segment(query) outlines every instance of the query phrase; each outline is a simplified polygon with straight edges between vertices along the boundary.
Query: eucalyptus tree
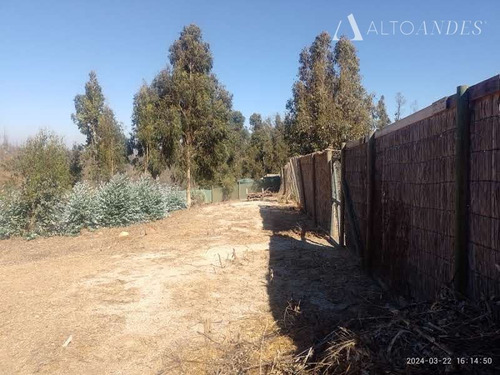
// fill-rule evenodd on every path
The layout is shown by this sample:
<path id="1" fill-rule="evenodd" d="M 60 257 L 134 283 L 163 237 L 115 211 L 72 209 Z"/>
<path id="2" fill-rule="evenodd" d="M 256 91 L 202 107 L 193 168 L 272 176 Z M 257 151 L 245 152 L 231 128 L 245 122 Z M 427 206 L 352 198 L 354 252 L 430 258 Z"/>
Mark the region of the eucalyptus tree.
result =
<path id="1" fill-rule="evenodd" d="M 134 142 L 133 147 L 138 151 L 138 156 L 142 158 L 141 162 L 143 171 L 149 171 L 153 177 L 159 176 L 164 167 L 164 163 L 162 159 L 161 148 L 158 142 L 161 137 L 162 124 L 160 120 L 159 105 L 159 95 L 154 85 L 150 86 L 144 83 L 134 97 L 132 121 L 132 131 Z"/>
<path id="2" fill-rule="evenodd" d="M 83 94 L 76 95 L 74 99 L 75 109 L 75 113 L 71 115 L 72 120 L 78 127 L 82 134 L 86 136 L 86 145 L 95 148 L 97 141 L 97 130 L 99 123 L 99 119 L 104 110 L 105 100 L 103 93 L 95 72 L 91 71 L 89 74 L 89 80 L 85 85 L 85 93 Z"/>
<path id="3" fill-rule="evenodd" d="M 383 94 L 378 101 L 374 112 L 375 121 L 374 124 L 376 129 L 381 129 L 390 124 L 390 119 L 387 113 L 387 111 L 385 103 L 385 98 Z"/>
<path id="4" fill-rule="evenodd" d="M 229 127 L 232 103 L 232 97 L 212 72 L 213 60 L 209 45 L 203 40 L 200 28 L 194 24 L 183 28 L 179 38 L 169 47 L 169 59 L 171 67 L 164 70 L 155 78 L 152 85 L 158 97 L 156 105 L 157 120 L 156 143 L 167 165 L 181 170 L 186 186 L 186 199 L 189 207 L 191 200 L 191 190 L 194 178 L 197 183 L 202 184 L 220 180 L 222 176 L 220 170 L 228 161 L 228 149 Z"/>
<path id="5" fill-rule="evenodd" d="M 289 155 L 288 146 L 284 138 L 284 124 L 279 115 L 275 115 L 274 119 L 268 118 L 263 120 L 260 114 L 254 113 L 250 118 L 254 129 L 250 137 L 249 143 L 245 153 L 243 174 L 253 178 L 260 178 L 269 173 L 279 173 L 286 162 Z"/>
<path id="6" fill-rule="evenodd" d="M 404 111 L 404 105 L 405 107 L 407 101 L 403 94 L 401 92 L 397 92 L 395 96 L 396 107 L 396 111 L 394 117 L 394 121 L 399 121 L 402 117 L 402 115 Z"/>
<path id="7" fill-rule="evenodd" d="M 71 115 L 72 120 L 78 127 L 82 134 L 86 135 L 86 141 L 82 155 L 84 175 L 94 181 L 107 180 L 114 174 L 122 168 L 125 162 L 125 148 L 126 140 L 121 126 L 117 121 L 113 112 L 109 106 L 105 104 L 105 98 L 95 72 L 91 71 L 89 75 L 89 80 L 85 85 L 85 93 L 76 95 L 74 99 L 75 109 L 75 113 Z"/>
<path id="8" fill-rule="evenodd" d="M 341 37 L 334 47 L 334 61 L 337 74 L 337 78 L 335 81 L 335 106 L 338 113 L 334 130 L 334 138 L 332 144 L 335 148 L 340 148 L 341 143 L 350 140 L 359 138 L 365 135 L 370 131 L 372 107 L 372 96 L 367 93 L 361 81 L 359 61 L 356 49 L 350 40 L 345 37 Z"/>
<path id="9" fill-rule="evenodd" d="M 311 46 L 302 50 L 300 54 L 298 77 L 292 88 L 292 97 L 287 104 L 287 113 L 285 119 L 285 136 L 293 154 L 303 154 L 324 149 L 328 147 L 340 148 L 342 142 L 362 136 L 369 131 L 371 120 L 371 96 L 367 94 L 362 84 L 359 69 L 359 62 L 354 45 L 343 36 L 333 47 L 331 36 L 327 33 L 322 31 L 315 39 Z"/>

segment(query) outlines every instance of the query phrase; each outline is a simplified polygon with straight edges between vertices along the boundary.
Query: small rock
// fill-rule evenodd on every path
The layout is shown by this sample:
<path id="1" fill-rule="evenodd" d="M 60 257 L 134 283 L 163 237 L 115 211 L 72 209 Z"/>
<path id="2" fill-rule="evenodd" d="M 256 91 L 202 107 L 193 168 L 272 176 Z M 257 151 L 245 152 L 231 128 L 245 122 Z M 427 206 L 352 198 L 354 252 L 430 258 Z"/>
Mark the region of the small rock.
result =
<path id="1" fill-rule="evenodd" d="M 118 237 L 125 237 L 129 236 L 129 233 L 125 231 L 122 231 L 119 235 Z"/>

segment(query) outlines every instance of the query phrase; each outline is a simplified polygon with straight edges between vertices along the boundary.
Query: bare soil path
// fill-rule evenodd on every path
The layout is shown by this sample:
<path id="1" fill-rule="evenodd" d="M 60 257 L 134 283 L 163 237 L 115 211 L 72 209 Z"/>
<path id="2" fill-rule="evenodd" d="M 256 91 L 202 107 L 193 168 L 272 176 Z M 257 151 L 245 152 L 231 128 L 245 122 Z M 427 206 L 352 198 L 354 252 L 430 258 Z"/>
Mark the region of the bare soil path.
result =
<path id="1" fill-rule="evenodd" d="M 362 274 L 355 258 L 344 249 L 334 248 L 323 238 L 307 231 L 311 224 L 295 207 L 270 201 L 236 202 L 203 206 L 174 213 L 171 217 L 157 222 L 85 233 L 77 237 L 57 237 L 32 240 L 12 239 L 0 242 L 0 374 L 191 374 L 213 372 L 215 368 L 225 368 L 229 374 L 237 368 L 266 373 L 273 358 L 302 350 L 326 333 L 334 323 L 361 314 L 380 297 L 380 290 Z M 118 237 L 123 230 L 131 234 L 126 237 Z M 70 336 L 72 341 L 66 346 L 62 346 Z"/>

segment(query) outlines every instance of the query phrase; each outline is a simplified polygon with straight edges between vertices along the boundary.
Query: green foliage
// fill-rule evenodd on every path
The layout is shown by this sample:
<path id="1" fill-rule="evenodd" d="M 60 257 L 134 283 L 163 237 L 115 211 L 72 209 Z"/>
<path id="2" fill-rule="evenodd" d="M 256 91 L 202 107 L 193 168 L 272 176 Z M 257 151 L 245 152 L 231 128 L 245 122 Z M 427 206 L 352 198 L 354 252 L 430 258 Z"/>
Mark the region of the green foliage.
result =
<path id="1" fill-rule="evenodd" d="M 340 150 L 341 143 L 352 139 L 357 139 L 367 134 L 370 130 L 372 107 L 372 96 L 367 93 L 361 82 L 361 78 L 359 64 L 359 59 L 357 56 L 356 49 L 350 40 L 342 36 L 335 46 L 334 51 L 334 62 L 337 73 L 337 78 L 335 82 L 335 103 L 336 109 L 339 114 L 338 118 L 337 127 L 338 131 L 331 145 Z"/>
<path id="2" fill-rule="evenodd" d="M 261 127 L 262 129 L 263 124 L 262 117 L 261 115 L 257 113 L 254 113 L 250 116 L 249 121 L 250 125 L 253 132 L 260 130 Z"/>
<path id="3" fill-rule="evenodd" d="M 75 96 L 74 102 L 75 104 L 75 113 L 70 116 L 80 130 L 87 138 L 87 145 L 94 145 L 97 141 L 97 129 L 99 122 L 99 118 L 103 112 L 105 99 L 101 87 L 98 82 L 96 73 L 92 70 L 89 74 L 89 80 L 85 85 L 85 94 Z"/>
<path id="4" fill-rule="evenodd" d="M 149 178 L 144 177 L 134 184 L 135 196 L 139 210 L 142 216 L 141 221 L 151 221 L 160 219 L 164 217 L 168 211 L 168 205 L 165 200 L 166 193 L 159 184 Z"/>
<path id="5" fill-rule="evenodd" d="M 205 195 L 202 191 L 198 190 L 192 190 L 191 195 L 192 205 L 197 206 L 195 205 L 200 205 L 205 203 Z"/>
<path id="6" fill-rule="evenodd" d="M 230 125 L 231 129 L 238 132 L 242 132 L 243 139 L 244 138 L 248 138 L 248 132 L 245 128 L 244 126 L 245 118 L 241 112 L 239 111 L 232 111 L 231 115 L 230 116 Z"/>
<path id="7" fill-rule="evenodd" d="M 264 121 L 261 120 L 261 115 L 254 113 L 251 118 L 253 118 L 252 125 L 254 129 L 251 135 L 248 146 L 245 151 L 246 155 L 243 170 L 243 175 L 258 179 L 269 173 L 279 173 L 282 166 L 286 163 L 288 156 L 288 148 L 284 138 L 284 124 L 279 115 L 275 116 L 274 122 L 269 118 Z"/>
<path id="8" fill-rule="evenodd" d="M 170 211 L 185 208 L 185 199 L 179 191 L 169 187 L 163 186 L 149 178 L 143 177 L 139 180 L 135 182 L 130 181 L 125 175 L 116 175 L 107 183 L 101 186 L 97 194 L 99 218 L 100 219 L 99 226 L 122 226 L 137 222 L 157 220 L 166 216 Z"/>
<path id="9" fill-rule="evenodd" d="M 98 141 L 96 146 L 97 148 L 97 158 L 99 168 L 97 172 L 99 180 L 107 181 L 118 172 L 122 172 L 125 163 L 126 147 L 126 140 L 120 124 L 116 120 L 113 112 L 109 107 L 105 106 L 102 114 L 99 119 L 99 125 L 97 129 Z"/>
<path id="10" fill-rule="evenodd" d="M 161 186 L 161 190 L 163 198 L 163 205 L 165 208 L 165 212 L 169 212 L 186 208 L 186 198 L 185 194 L 181 191 L 173 187 L 163 185 L 165 186 Z"/>
<path id="11" fill-rule="evenodd" d="M 29 138 L 19 152 L 17 159 L 14 164 L 14 169 L 16 176 L 20 181 L 19 196 L 14 197 L 14 201 L 19 199 L 20 209 L 13 208 L 16 214 L 23 214 L 25 219 L 17 218 L 16 223 L 24 222 L 21 229 L 32 232 L 52 232 L 57 230 L 56 218 L 59 213 L 57 204 L 61 197 L 70 186 L 71 182 L 68 154 L 67 150 L 61 138 L 50 132 L 42 130 L 36 136 Z"/>
<path id="12" fill-rule="evenodd" d="M 234 111 L 231 113 L 229 126 L 228 137 L 226 144 L 227 148 L 227 161 L 219 168 L 220 176 L 221 174 L 220 183 L 226 192 L 232 187 L 237 180 L 243 176 L 244 164 L 244 160 L 246 156 L 246 151 L 250 137 L 248 130 L 244 127 L 245 117 L 238 111 Z"/>
<path id="13" fill-rule="evenodd" d="M 89 75 L 89 80 L 85 85 L 85 94 L 77 95 L 74 100 L 75 106 L 75 112 L 71 117 L 73 121 L 87 138 L 84 150 L 79 154 L 80 160 L 81 173 L 87 178 L 93 181 L 106 181 L 116 173 L 121 171 L 125 162 L 126 148 L 126 139 L 123 133 L 121 126 L 116 120 L 113 112 L 105 103 L 105 98 L 95 72 L 91 71 Z"/>
<path id="14" fill-rule="evenodd" d="M 294 83 L 292 91 L 293 98 L 288 101 L 285 132 L 286 139 L 293 154 L 304 154 L 324 149 L 328 147 L 340 148 L 342 142 L 360 137 L 369 131 L 371 120 L 371 96 L 367 94 L 361 83 L 361 77 L 359 73 L 359 62 L 355 48 L 349 40 L 344 37 L 340 38 L 333 49 L 331 37 L 324 31 L 319 35 L 308 49 L 304 49 L 300 54 L 298 80 Z"/>
<path id="15" fill-rule="evenodd" d="M 159 96 L 155 86 L 151 87 L 144 83 L 141 87 L 139 91 L 134 97 L 134 103 L 132 120 L 133 130 L 133 136 L 136 141 L 133 147 L 138 151 L 138 155 L 141 159 L 141 166 L 144 171 L 149 171 L 153 177 L 158 176 L 166 166 L 161 154 L 161 140 L 163 133 L 163 124 L 161 120 L 159 104 Z"/>
<path id="16" fill-rule="evenodd" d="M 385 99 L 383 95 L 382 95 L 376 105 L 374 111 L 374 127 L 377 129 L 381 129 L 390 124 L 391 122 L 386 110 Z"/>
<path id="17" fill-rule="evenodd" d="M 83 161 L 82 157 L 84 150 L 84 146 L 80 145 L 74 144 L 72 148 L 69 152 L 70 173 L 72 178 L 72 184 L 76 183 L 82 179 L 83 167 Z"/>
<path id="18" fill-rule="evenodd" d="M 133 181 L 122 175 L 116 175 L 109 182 L 101 184 L 97 189 L 86 182 L 76 183 L 72 190 L 50 201 L 50 205 L 44 204 L 40 206 L 38 217 L 29 217 L 29 206 L 20 192 L 14 190 L 9 192 L 0 199 L 0 238 L 20 235 L 32 238 L 37 235 L 78 234 L 83 228 L 94 229 L 101 227 L 107 227 L 128 225 L 133 223 L 157 220 L 167 216 L 169 212 L 186 207 L 184 194 L 178 190 L 171 187 L 162 185 L 151 179 L 144 177 L 137 181 Z"/>
<path id="19" fill-rule="evenodd" d="M 121 226 L 137 222 L 142 221 L 142 213 L 139 208 L 139 203 L 136 190 L 126 177 L 122 175 L 116 175 L 107 183 L 102 185 L 99 190 L 97 198 L 99 202 L 101 221 L 102 226 Z"/>
<path id="20" fill-rule="evenodd" d="M 28 202 L 22 192 L 14 190 L 10 190 L 7 194 L 0 199 L 0 238 L 5 238 L 19 235 L 23 235 L 29 238 L 33 238 L 40 235 L 55 235 L 60 229 L 60 220 L 63 209 L 62 203 L 54 198 L 47 200 L 41 200 L 39 203 L 35 212 L 33 212 L 31 202 Z"/>
<path id="21" fill-rule="evenodd" d="M 281 169 L 287 162 L 289 158 L 289 148 L 287 143 L 285 139 L 285 125 L 278 113 L 275 117 L 271 136 L 272 148 L 270 160 L 269 165 L 269 171 L 266 173 L 279 173 Z"/>
<path id="22" fill-rule="evenodd" d="M 62 223 L 63 231 L 69 234 L 78 234 L 83 228 L 96 229 L 102 221 L 100 214 L 99 203 L 97 199 L 97 191 L 93 186 L 86 182 L 80 182 L 75 184 L 72 190 L 68 195 L 66 204 L 63 212 Z"/>
<path id="23" fill-rule="evenodd" d="M 396 105 L 396 111 L 394 117 L 394 121 L 399 121 L 402 117 L 407 100 L 401 92 L 397 92 L 395 97 Z"/>
<path id="24" fill-rule="evenodd" d="M 28 223 L 28 216 L 27 205 L 23 203 L 20 192 L 14 191 L 9 191 L 0 198 L 0 238 L 6 238 L 8 237 L 22 234 Z"/>
<path id="25" fill-rule="evenodd" d="M 136 95 L 134 103 L 134 136 L 138 142 L 138 149 L 143 158 L 144 168 L 156 175 L 165 165 L 176 171 L 182 171 L 181 179 L 186 183 L 188 204 L 190 200 L 191 177 L 200 185 L 216 183 L 222 180 L 222 174 L 233 169 L 228 163 L 230 156 L 230 125 L 232 99 L 230 95 L 211 72 L 213 61 L 209 45 L 203 41 L 201 30 L 196 25 L 189 25 L 183 29 L 178 40 L 173 43 L 169 50 L 170 68 L 165 69 L 156 76 L 150 87 L 143 86 Z"/>
<path id="26" fill-rule="evenodd" d="M 178 40 L 173 43 L 169 50 L 169 59 L 172 66 L 182 72 L 200 74 L 207 74 L 212 70 L 213 60 L 210 50 L 209 44 L 203 41 L 201 29 L 192 23 L 191 25 L 184 27 Z"/>

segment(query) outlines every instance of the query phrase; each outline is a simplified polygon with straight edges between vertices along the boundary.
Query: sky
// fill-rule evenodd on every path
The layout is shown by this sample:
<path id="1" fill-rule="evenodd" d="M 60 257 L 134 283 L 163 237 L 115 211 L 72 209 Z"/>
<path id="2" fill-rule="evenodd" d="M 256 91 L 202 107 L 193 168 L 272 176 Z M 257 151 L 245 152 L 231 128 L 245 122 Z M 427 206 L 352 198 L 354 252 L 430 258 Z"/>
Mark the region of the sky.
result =
<path id="1" fill-rule="evenodd" d="M 352 13 L 363 40 L 353 41 L 358 51 L 363 82 L 368 92 L 385 96 L 390 116 L 395 112 L 394 96 L 398 91 L 403 93 L 408 103 L 403 115 L 411 114 L 410 104 L 416 101 L 420 109 L 443 97 L 454 93 L 459 84 L 475 84 L 500 72 L 500 1 L 423 1 L 244 1 L 125 1 L 20 1 L 0 0 L 0 132 L 5 132 L 13 143 L 19 143 L 42 128 L 48 128 L 63 136 L 68 145 L 85 140 L 70 117 L 74 110 L 74 96 L 83 92 L 89 71 L 95 70 L 108 102 L 127 133 L 130 132 L 133 97 L 144 80 L 148 83 L 168 62 L 168 47 L 178 38 L 183 26 L 193 23 L 201 27 L 204 38 L 210 45 L 214 60 L 214 73 L 233 95 L 233 109 L 241 111 L 247 119 L 254 111 L 266 116 L 284 112 L 298 69 L 298 57 L 301 50 L 312 43 L 316 35 L 324 31 L 353 38 L 355 34 L 347 18 Z M 434 20 L 440 28 L 441 34 L 432 26 Z"/>

